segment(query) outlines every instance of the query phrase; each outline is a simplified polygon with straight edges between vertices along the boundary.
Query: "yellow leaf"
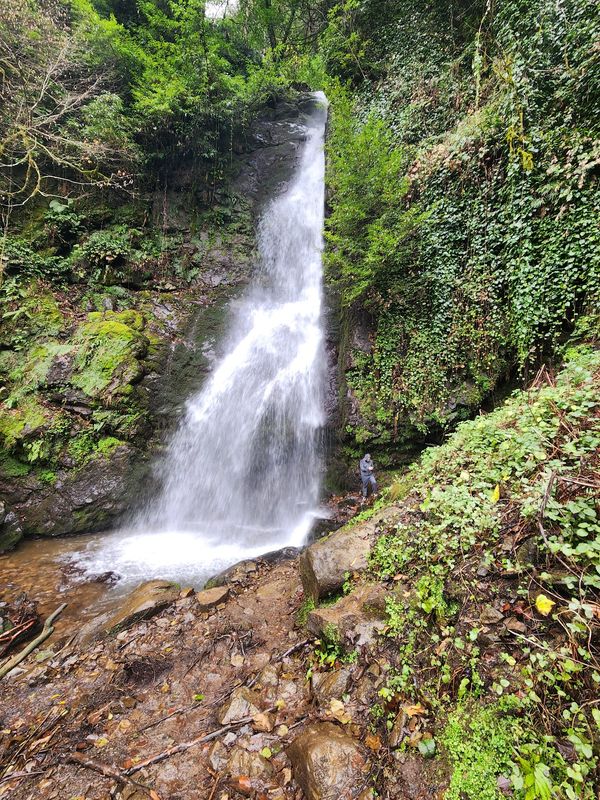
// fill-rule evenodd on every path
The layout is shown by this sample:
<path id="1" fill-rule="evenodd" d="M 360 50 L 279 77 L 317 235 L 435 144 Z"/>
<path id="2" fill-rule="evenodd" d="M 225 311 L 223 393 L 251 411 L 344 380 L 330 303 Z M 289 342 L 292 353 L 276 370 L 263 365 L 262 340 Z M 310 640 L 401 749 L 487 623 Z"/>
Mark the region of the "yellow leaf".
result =
<path id="1" fill-rule="evenodd" d="M 544 616 L 548 616 L 552 610 L 556 603 L 552 600 L 542 593 L 537 596 L 535 603 L 537 611 Z"/>
<path id="2" fill-rule="evenodd" d="M 499 501 L 500 497 L 500 488 L 499 484 L 497 484 L 494 489 L 491 495 L 491 500 L 493 503 L 497 503 Z"/>
<path id="3" fill-rule="evenodd" d="M 417 704 L 407 705 L 402 707 L 402 709 L 407 716 L 410 717 L 421 715 L 426 715 L 427 712 L 423 705 L 419 703 L 415 703 Z"/>
<path id="4" fill-rule="evenodd" d="M 94 743 L 95 747 L 100 748 L 105 747 L 108 743 L 108 739 L 104 737 L 102 737 L 97 739 Z"/>
<path id="5" fill-rule="evenodd" d="M 346 713 L 344 705 L 340 700 L 335 699 L 331 699 L 330 704 L 330 712 L 340 723 L 345 724 L 349 723 L 351 721 L 351 717 Z"/>

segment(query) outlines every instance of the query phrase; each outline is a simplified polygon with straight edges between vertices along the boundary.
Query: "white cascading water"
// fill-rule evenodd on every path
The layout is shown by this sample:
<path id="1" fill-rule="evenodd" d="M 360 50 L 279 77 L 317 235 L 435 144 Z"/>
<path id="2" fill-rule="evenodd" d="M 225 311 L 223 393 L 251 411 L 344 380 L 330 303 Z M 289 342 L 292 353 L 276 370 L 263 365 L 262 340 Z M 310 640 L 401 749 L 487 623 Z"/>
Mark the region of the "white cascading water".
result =
<path id="1" fill-rule="evenodd" d="M 296 174 L 286 190 L 271 201 L 262 214 L 258 234 L 260 266 L 252 286 L 236 306 L 225 353 L 202 388 L 189 399 L 183 418 L 157 468 L 161 490 L 137 515 L 129 529 L 92 545 L 75 559 L 89 571 L 113 570 L 128 582 L 153 577 L 197 581 L 238 560 L 275 549 L 302 544 L 310 529 L 318 505 L 321 467 L 320 433 L 324 422 L 325 357 L 323 348 L 322 293 L 322 239 L 324 204 L 324 158 L 323 145 L 326 110 L 325 96 L 318 92 Z"/>

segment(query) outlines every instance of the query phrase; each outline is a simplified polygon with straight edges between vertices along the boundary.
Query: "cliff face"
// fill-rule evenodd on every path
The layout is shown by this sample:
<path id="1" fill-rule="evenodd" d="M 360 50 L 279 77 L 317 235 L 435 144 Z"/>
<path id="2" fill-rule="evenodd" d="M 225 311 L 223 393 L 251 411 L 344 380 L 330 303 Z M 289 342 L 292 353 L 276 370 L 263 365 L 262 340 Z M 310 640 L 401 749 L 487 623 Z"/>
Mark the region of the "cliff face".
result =
<path id="1" fill-rule="evenodd" d="M 74 211 L 67 205 L 39 210 L 24 223 L 19 238 L 9 242 L 5 286 L 8 302 L 1 337 L 0 366 L 2 405 L 0 412 L 0 549 L 12 546 L 23 535 L 65 534 L 108 527 L 125 510 L 132 492 L 137 495 L 148 478 L 148 460 L 174 423 L 187 395 L 199 386 L 210 369 L 231 298 L 242 289 L 252 273 L 255 255 L 255 224 L 262 206 L 289 179 L 302 139 L 301 116 L 308 98 L 295 104 L 283 103 L 254 123 L 243 142 L 237 142 L 229 176 L 208 207 L 196 187 L 193 165 L 182 164 L 170 175 L 168 184 L 145 201 L 112 209 L 99 204 Z"/>
<path id="2" fill-rule="evenodd" d="M 355 456 L 365 448 L 394 463 L 401 461 L 407 443 L 451 428 L 486 404 L 493 406 L 514 383 L 524 384 L 559 351 L 561 344 L 598 302 L 600 242 L 597 225 L 598 129 L 597 36 L 588 0 L 575 0 L 562 9 L 540 0 L 529 4 L 429 3 L 413 0 L 385 3 L 368 1 L 358 7 L 340 6 L 332 16 L 323 45 L 329 71 L 341 80 L 330 89 L 328 275 L 340 298 L 342 312 L 340 360 L 345 446 Z"/>

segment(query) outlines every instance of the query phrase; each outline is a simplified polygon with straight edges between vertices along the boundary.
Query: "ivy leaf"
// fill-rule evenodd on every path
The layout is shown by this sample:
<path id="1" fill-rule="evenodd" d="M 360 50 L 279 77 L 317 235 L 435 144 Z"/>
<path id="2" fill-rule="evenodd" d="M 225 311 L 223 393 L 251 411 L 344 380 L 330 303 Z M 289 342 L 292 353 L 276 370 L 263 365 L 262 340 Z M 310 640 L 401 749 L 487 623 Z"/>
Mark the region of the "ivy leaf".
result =
<path id="1" fill-rule="evenodd" d="M 552 610 L 556 603 L 552 600 L 542 593 L 540 593 L 537 597 L 535 602 L 536 608 L 539 613 L 544 616 L 548 616 Z"/>

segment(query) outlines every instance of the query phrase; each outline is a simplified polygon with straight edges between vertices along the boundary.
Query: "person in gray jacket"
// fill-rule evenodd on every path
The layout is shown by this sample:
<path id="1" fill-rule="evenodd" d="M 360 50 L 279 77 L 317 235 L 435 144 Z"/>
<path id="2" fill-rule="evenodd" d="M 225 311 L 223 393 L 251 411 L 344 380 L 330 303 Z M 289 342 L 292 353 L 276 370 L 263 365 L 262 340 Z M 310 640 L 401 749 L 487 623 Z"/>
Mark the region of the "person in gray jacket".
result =
<path id="1" fill-rule="evenodd" d="M 377 494 L 377 485 L 374 474 L 374 465 L 370 454 L 367 453 L 360 461 L 360 473 L 362 484 L 362 490 L 363 498 L 367 499 L 369 492 L 369 487 L 372 494 Z"/>

